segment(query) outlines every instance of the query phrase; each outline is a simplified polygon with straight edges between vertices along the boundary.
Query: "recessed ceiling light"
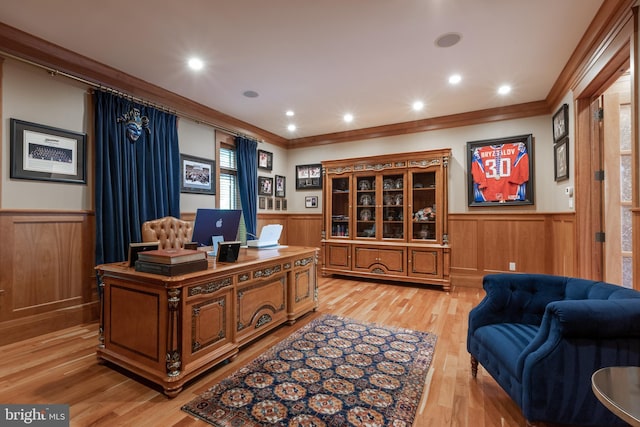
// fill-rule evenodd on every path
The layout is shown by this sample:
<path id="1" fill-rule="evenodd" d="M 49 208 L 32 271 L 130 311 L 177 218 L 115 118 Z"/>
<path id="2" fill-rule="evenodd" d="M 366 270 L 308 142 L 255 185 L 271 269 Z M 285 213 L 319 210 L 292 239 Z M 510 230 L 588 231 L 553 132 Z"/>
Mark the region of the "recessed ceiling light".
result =
<path id="1" fill-rule="evenodd" d="M 246 97 L 251 98 L 255 98 L 259 96 L 259 95 L 256 91 L 250 90 L 248 90 L 243 93 L 243 95 Z"/>
<path id="2" fill-rule="evenodd" d="M 296 125 L 294 124 L 289 124 L 287 127 L 288 130 L 292 132 L 296 130 Z"/>
<path id="3" fill-rule="evenodd" d="M 458 74 L 454 74 L 450 76 L 448 81 L 449 81 L 450 84 L 455 84 L 453 85 L 460 83 L 461 79 L 461 76 Z"/>
<path id="4" fill-rule="evenodd" d="M 197 71 L 202 69 L 204 65 L 203 61 L 201 59 L 194 57 L 193 57 L 188 60 L 188 66 L 193 70 Z"/>
<path id="5" fill-rule="evenodd" d="M 458 43 L 462 38 L 461 34 L 452 32 L 453 33 L 447 33 L 440 36 L 435 40 L 435 45 L 442 48 L 446 48 L 451 47 Z"/>
<path id="6" fill-rule="evenodd" d="M 421 101 L 415 101 L 414 103 L 413 101 L 412 107 L 414 111 L 421 111 L 424 107 L 424 103 Z"/>
<path id="7" fill-rule="evenodd" d="M 294 111 L 290 110 L 289 110 L 285 112 L 286 116 L 291 117 L 295 115 Z"/>
<path id="8" fill-rule="evenodd" d="M 501 95 L 505 95 L 511 92 L 511 87 L 508 85 L 503 85 L 499 87 L 498 92 Z"/>
<path id="9" fill-rule="evenodd" d="M 343 116 L 343 120 L 348 123 L 352 122 L 354 117 L 353 116 L 352 114 L 348 113 Z"/>

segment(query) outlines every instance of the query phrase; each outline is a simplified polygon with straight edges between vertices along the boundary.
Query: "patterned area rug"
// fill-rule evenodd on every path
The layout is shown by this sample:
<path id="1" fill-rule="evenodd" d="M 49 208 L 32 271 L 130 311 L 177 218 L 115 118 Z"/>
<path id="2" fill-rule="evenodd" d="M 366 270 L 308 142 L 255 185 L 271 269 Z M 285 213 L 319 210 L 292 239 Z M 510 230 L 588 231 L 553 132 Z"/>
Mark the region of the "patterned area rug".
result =
<path id="1" fill-rule="evenodd" d="M 240 426 L 411 426 L 420 402 L 437 337 L 429 333 L 365 323 L 351 319 L 332 315 L 325 315 L 305 326 L 182 408 L 185 411 L 213 425 L 221 427 Z"/>

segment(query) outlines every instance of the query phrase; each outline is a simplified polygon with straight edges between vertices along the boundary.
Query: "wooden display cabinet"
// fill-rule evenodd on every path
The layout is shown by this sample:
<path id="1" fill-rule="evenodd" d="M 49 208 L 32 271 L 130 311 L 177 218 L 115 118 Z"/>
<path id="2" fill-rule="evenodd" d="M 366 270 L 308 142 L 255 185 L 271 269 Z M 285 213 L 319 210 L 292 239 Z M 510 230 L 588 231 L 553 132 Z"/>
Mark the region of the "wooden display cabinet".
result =
<path id="1" fill-rule="evenodd" d="M 448 213 L 447 197 L 449 149 L 322 162 L 324 181 L 324 206 L 323 257 L 322 274 L 340 274 L 439 285 L 448 290 L 450 286 L 449 274 Z"/>

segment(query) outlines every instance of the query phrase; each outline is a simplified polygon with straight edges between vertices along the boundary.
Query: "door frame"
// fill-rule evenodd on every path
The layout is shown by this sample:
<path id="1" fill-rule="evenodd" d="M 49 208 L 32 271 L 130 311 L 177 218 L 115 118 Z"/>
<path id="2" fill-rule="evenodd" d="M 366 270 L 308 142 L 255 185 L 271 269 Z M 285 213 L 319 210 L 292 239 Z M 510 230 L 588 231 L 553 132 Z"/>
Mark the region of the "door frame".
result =
<path id="1" fill-rule="evenodd" d="M 601 45 L 593 51 L 591 60 L 585 61 L 586 66 L 579 74 L 572 88 L 574 95 L 575 117 L 575 189 L 577 276 L 597 280 L 603 280 L 603 245 L 595 240 L 596 233 L 603 231 L 603 187 L 602 182 L 595 179 L 595 174 L 603 169 L 600 125 L 594 116 L 599 96 L 624 72 L 629 68 L 631 83 L 632 132 L 633 181 L 633 200 L 634 230 L 640 230 L 640 211 L 638 207 L 638 106 L 638 74 L 634 69 L 634 64 L 638 64 L 637 42 L 638 30 L 638 7 L 634 7 L 621 17 L 609 36 L 604 38 Z M 640 254 L 640 238 L 634 233 L 633 253 L 634 277 L 640 277 L 640 268 L 636 254 Z"/>

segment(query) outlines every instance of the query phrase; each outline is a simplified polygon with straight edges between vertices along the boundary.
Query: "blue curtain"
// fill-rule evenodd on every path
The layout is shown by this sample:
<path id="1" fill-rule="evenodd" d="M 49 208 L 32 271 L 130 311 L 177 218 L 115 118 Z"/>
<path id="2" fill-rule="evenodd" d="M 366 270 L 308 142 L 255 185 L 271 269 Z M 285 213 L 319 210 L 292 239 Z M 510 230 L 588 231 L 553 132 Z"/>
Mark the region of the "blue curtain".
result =
<path id="1" fill-rule="evenodd" d="M 169 215 L 180 217 L 180 166 L 176 116 L 131 101 L 102 91 L 96 91 L 94 96 L 95 112 L 95 189 L 96 224 L 96 264 L 122 261 L 127 258 L 129 243 L 141 241 L 141 226 L 144 221 Z"/>
<path id="2" fill-rule="evenodd" d="M 247 233 L 247 239 L 251 240 L 255 239 L 257 226 L 257 141 L 239 136 L 235 138 L 238 163 L 238 177 L 240 196 Z"/>

